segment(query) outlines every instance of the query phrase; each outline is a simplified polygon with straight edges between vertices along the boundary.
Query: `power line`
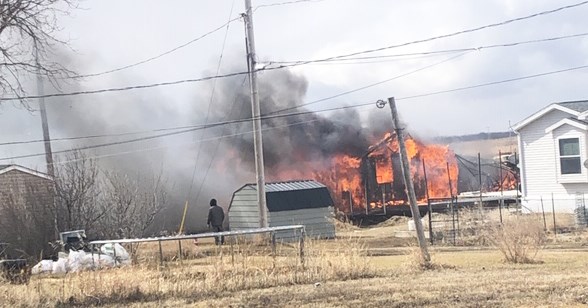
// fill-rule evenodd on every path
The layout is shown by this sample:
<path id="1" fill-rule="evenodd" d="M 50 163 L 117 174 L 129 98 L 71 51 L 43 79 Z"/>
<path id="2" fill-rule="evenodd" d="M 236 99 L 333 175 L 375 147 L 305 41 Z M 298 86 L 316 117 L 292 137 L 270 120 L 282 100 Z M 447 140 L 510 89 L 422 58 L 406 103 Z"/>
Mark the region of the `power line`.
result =
<path id="1" fill-rule="evenodd" d="M 588 33 L 581 33 L 547 38 L 515 42 L 498 44 L 487 45 L 476 47 L 472 47 L 431 51 L 386 55 L 354 57 L 309 63 L 310 64 L 322 64 L 322 62 L 343 62 L 354 60 L 363 60 L 380 59 L 397 58 L 413 56 L 428 56 L 441 54 L 462 52 L 471 51 L 480 51 L 484 49 L 489 49 L 505 47 L 511 47 L 528 44 L 546 42 L 586 36 L 588 35 Z M 313 60 L 282 61 L 271 61 L 265 61 L 270 64 L 295 64 L 303 62 L 308 62 Z M 366 62 L 356 62 L 359 63 L 368 63 Z M 334 63 L 337 64 L 341 63 Z"/>
<path id="2" fill-rule="evenodd" d="M 86 159 L 98 159 L 129 154 L 138 153 L 157 150 L 169 148 L 174 147 L 186 146 L 204 142 L 213 141 L 250 134 L 254 131 L 246 131 L 244 132 L 240 132 L 228 135 L 222 135 L 218 137 L 212 137 L 189 142 L 182 143 L 170 145 L 160 146 L 127 151 L 121 151 L 107 154 L 91 156 L 86 156 L 81 158 L 62 161 L 55 162 L 54 164 L 60 164 L 62 165 L 67 163 L 74 162 Z M 295 126 L 302 125 L 318 121 L 321 119 L 312 119 L 314 120 L 303 121 L 287 124 L 276 126 L 265 127 L 261 130 L 268 131 Z"/>
<path id="3" fill-rule="evenodd" d="M 415 44 L 427 42 L 473 32 L 481 30 L 505 25 L 525 20 L 544 15 L 546 15 L 564 10 L 577 7 L 588 4 L 588 0 L 574 4 L 560 7 L 554 9 L 540 12 L 525 16 L 507 20 L 474 28 L 459 31 L 448 34 L 417 40 L 407 42 L 373 49 L 355 52 L 347 54 L 320 59 L 315 60 L 303 61 L 297 65 L 301 65 L 310 63 L 321 62 L 350 57 L 358 55 L 372 53 L 385 50 L 402 47 Z"/>
<path id="4" fill-rule="evenodd" d="M 380 81 L 354 89 L 337 94 L 332 96 L 326 97 L 299 105 L 282 109 L 267 114 L 265 115 L 270 115 L 300 108 L 306 106 L 329 100 L 356 92 L 394 80 L 401 78 L 426 69 L 448 62 L 467 54 L 467 51 L 461 54 L 430 65 L 425 66 L 412 71 L 408 72 Z M 183 129 L 200 128 L 205 128 L 207 124 L 207 120 L 206 123 L 193 126 L 186 126 L 166 128 L 162 128 L 153 130 L 145 131 L 132 132 L 113 134 L 105 134 L 85 136 L 62 138 L 53 138 L 52 141 L 67 141 L 85 139 L 89 139 L 101 137 L 113 137 L 122 136 L 145 133 Z M 41 139 L 36 139 L 38 140 L 19 141 L 0 143 L 0 146 L 7 145 L 16 145 L 34 143 L 45 142 Z"/>
<path id="5" fill-rule="evenodd" d="M 130 143 L 156 139 L 164 137 L 182 134 L 207 128 L 252 121 L 255 118 L 252 117 L 234 120 L 218 122 L 206 125 L 202 125 L 187 129 L 163 134 L 154 135 L 143 137 L 99 144 L 86 146 L 77 148 L 57 151 L 52 152 L 55 154 L 60 154 L 80 150 L 85 150 Z M 373 102 L 363 104 L 337 107 L 316 111 L 308 111 L 285 114 L 277 115 L 261 116 L 260 119 L 265 120 L 269 119 L 296 116 L 310 114 L 327 112 L 339 110 L 349 109 L 373 105 Z M 39 154 L 30 154 L 10 157 L 4 158 L 0 158 L 1 161 L 41 156 L 45 155 L 43 152 Z"/>
<path id="6" fill-rule="evenodd" d="M 572 8 L 587 4 L 588 0 L 578 3 L 521 17 L 479 27 L 424 39 L 373 49 L 362 51 L 321 59 L 304 61 L 297 63 L 275 67 L 266 67 L 252 70 L 255 72 L 274 70 L 303 65 L 311 63 L 322 62 L 364 54 L 421 43 L 456 36 L 462 34 L 469 33 L 493 27 L 501 26 L 515 22 L 553 13 L 563 10 Z M 186 83 L 200 82 L 220 78 L 224 78 L 249 74 L 248 70 L 241 72 L 235 72 L 226 74 L 189 79 L 141 85 L 83 91 L 78 91 L 66 93 L 57 93 L 42 95 L 36 95 L 13 97 L 0 97 L 0 101 L 5 101 L 31 99 L 36 99 L 44 97 L 58 97 L 93 94 L 151 88 L 155 87 L 175 85 Z"/>
<path id="7" fill-rule="evenodd" d="M 517 81 L 539 77 L 561 73 L 566 72 L 584 69 L 588 68 L 588 65 L 579 66 L 560 70 L 553 71 L 531 75 L 503 80 L 485 83 L 480 84 L 476 85 L 457 88 L 449 90 L 438 91 L 432 92 L 400 98 L 395 100 L 407 100 L 417 98 L 425 97 L 435 95 L 461 91 L 487 86 L 500 84 Z"/>
<path id="8" fill-rule="evenodd" d="M 320 99 L 302 104 L 292 107 L 286 108 L 276 111 L 270 113 L 268 114 L 273 114 L 296 109 L 314 104 L 339 97 L 353 93 L 382 84 L 422 71 L 427 69 L 444 63 L 449 62 L 463 56 L 469 52 L 464 52 L 458 55 L 448 58 L 442 61 L 438 62 L 416 69 L 393 77 L 367 85 L 354 89 L 347 91 L 331 96 Z"/>
<path id="9" fill-rule="evenodd" d="M 186 198 L 186 209 L 187 211 L 188 199 L 191 195 L 198 165 L 201 149 L 201 143 L 198 143 L 198 147 L 195 161 L 191 179 L 188 192 Z M 218 75 L 220 71 L 221 66 L 227 38 L 229 27 L 229 23 L 227 23 L 220 54 L 219 59 L 217 65 L 216 74 Z M 211 106 L 213 104 L 215 95 L 216 87 L 216 83 L 217 79 L 215 79 L 212 86 L 210 98 L 207 109 L 205 120 L 205 126 L 208 122 Z M 233 11 L 235 0 L 233 0 L 231 6 L 229 16 L 230 20 Z M 200 139 L 204 137 L 207 129 L 203 129 Z"/>
<path id="10" fill-rule="evenodd" d="M 180 45 L 160 54 L 132 64 L 126 65 L 121 67 L 100 72 L 74 76 L 73 78 L 81 78 L 94 77 L 112 73 L 120 71 L 153 61 L 176 51 L 192 44 L 220 30 L 224 28 L 229 26 L 229 24 L 235 21 L 240 19 L 240 17 L 236 17 L 238 18 L 231 19 L 226 23 L 200 36 Z"/>
<path id="11" fill-rule="evenodd" d="M 99 137 L 104 137 L 119 136 L 151 132 L 166 131 L 172 130 L 175 132 L 150 136 L 115 142 L 100 144 L 94 147 L 99 147 L 153 139 L 173 135 L 181 134 L 202 129 L 215 127 L 252 121 L 253 117 L 212 123 L 204 125 L 203 124 L 187 126 L 174 127 L 157 129 L 148 131 L 98 135 L 55 139 L 56 140 L 74 140 Z M 551 75 L 588 68 L 588 65 L 583 65 L 560 70 L 553 71 L 497 81 L 446 90 L 432 92 L 410 96 L 396 98 L 397 101 L 404 100 L 408 100 L 423 97 L 460 91 L 487 86 L 517 81 Z M 306 106 L 340 96 L 340 94 L 317 100 L 297 106 L 277 110 L 261 116 L 260 119 L 263 120 L 317 113 L 327 112 L 358 107 L 362 107 L 370 105 L 371 103 L 338 107 L 314 111 L 310 111 L 281 114 L 278 113 Z M 11 144 L 21 144 L 28 143 L 43 142 L 43 140 L 32 140 L 30 141 L 11 142 L 0 144 L 0 145 Z M 27 158 L 18 156 L 19 157 L 0 158 L 0 161 L 5 160 L 21 158 Z M 32 156 L 45 155 L 43 154 L 36 154 Z"/>
<path id="12" fill-rule="evenodd" d="M 87 146 L 68 150 L 54 151 L 55 154 L 70 152 L 78 150 L 84 150 L 123 144 L 142 141 L 160 138 L 168 136 L 181 134 L 201 129 L 251 121 L 255 118 L 252 117 L 234 120 L 219 122 L 206 125 L 202 125 L 192 128 L 184 130 L 162 134 L 121 141 Z M 462 91 L 470 89 L 493 85 L 523 80 L 556 74 L 588 68 L 588 65 L 584 65 L 565 69 L 547 72 L 531 75 L 508 79 L 480 84 L 471 86 L 457 88 L 404 97 L 396 98 L 397 101 L 448 93 Z M 262 120 L 277 118 L 289 117 L 310 114 L 315 114 L 339 110 L 358 108 L 369 106 L 373 106 L 374 102 L 343 106 L 313 111 L 296 112 L 292 113 L 282 114 L 263 115 L 259 118 Z M 46 155 L 43 153 L 32 154 L 1 158 L 0 161 L 41 156 Z"/>
<path id="13" fill-rule="evenodd" d="M 287 5 L 296 4 L 306 2 L 321 2 L 325 0 L 293 0 L 295 1 L 290 1 L 277 3 L 267 4 L 260 5 L 255 7 L 254 12 L 258 10 L 256 9 L 267 7 L 273 7 Z"/>

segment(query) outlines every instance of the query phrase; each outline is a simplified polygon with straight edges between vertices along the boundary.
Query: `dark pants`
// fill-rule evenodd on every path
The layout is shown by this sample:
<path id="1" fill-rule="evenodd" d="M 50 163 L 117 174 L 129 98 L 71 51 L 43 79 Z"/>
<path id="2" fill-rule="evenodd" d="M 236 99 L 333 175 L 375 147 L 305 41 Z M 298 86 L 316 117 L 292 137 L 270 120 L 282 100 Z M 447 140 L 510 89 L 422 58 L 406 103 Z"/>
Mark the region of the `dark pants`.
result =
<path id="1" fill-rule="evenodd" d="M 224 243 L 224 236 L 217 236 L 216 238 L 215 236 L 215 241 L 216 245 L 223 245 Z M 212 228 L 214 232 L 223 232 L 223 227 L 221 226 L 213 226 Z"/>

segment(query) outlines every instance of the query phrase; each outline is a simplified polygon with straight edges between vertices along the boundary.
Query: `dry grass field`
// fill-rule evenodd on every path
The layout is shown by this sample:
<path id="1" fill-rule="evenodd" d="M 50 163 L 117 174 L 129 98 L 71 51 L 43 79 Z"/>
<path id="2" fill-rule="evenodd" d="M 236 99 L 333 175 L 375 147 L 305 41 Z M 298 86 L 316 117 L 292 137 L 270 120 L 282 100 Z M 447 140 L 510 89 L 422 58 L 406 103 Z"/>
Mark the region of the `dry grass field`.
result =
<path id="1" fill-rule="evenodd" d="M 423 270 L 417 266 L 413 239 L 394 237 L 395 232 L 406 228 L 405 221 L 401 220 L 370 229 L 360 229 L 350 226 L 339 226 L 340 239 L 328 241 L 311 241 L 306 243 L 304 264 L 301 264 L 297 244 L 278 245 L 275 256 L 269 246 L 260 243 L 240 242 L 218 249 L 208 241 L 200 242 L 197 248 L 189 241 L 181 243 L 185 254 L 180 260 L 177 255 L 177 243 L 165 243 L 165 266 L 160 268 L 156 259 L 157 245 L 140 246 L 137 252 L 136 265 L 124 268 L 68 274 L 64 276 L 41 275 L 33 277 L 28 285 L 14 285 L 0 282 L 0 305 L 7 307 L 85 307 L 92 306 L 115 307 L 177 307 L 181 306 L 200 307 L 415 307 L 426 306 L 449 307 L 496 307 L 500 306 L 531 307 L 563 307 L 584 306 L 588 304 L 588 236 L 582 232 L 559 235 L 555 239 L 551 233 L 532 264 L 514 264 L 505 262 L 502 254 L 491 246 L 436 246 L 431 249 L 435 269 Z"/>

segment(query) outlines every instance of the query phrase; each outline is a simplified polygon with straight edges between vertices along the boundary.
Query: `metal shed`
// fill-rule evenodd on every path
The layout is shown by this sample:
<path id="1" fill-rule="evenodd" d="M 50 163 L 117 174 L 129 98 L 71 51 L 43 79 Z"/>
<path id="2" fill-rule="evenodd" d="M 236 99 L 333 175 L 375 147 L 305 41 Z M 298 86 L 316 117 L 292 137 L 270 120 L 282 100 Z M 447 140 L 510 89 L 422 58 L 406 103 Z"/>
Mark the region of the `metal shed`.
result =
<path id="1" fill-rule="evenodd" d="M 334 204 L 327 186 L 312 180 L 302 180 L 285 182 L 265 183 L 268 212 L 268 221 L 269 227 L 273 227 L 289 225 L 305 225 L 307 236 L 317 238 L 335 238 L 335 228 L 332 220 Z M 235 231 L 259 228 L 259 212 L 257 200 L 257 184 L 246 184 L 234 192 L 229 207 L 229 221 L 230 229 Z M 275 234 L 278 239 L 286 240 L 296 236 L 288 231 Z"/>

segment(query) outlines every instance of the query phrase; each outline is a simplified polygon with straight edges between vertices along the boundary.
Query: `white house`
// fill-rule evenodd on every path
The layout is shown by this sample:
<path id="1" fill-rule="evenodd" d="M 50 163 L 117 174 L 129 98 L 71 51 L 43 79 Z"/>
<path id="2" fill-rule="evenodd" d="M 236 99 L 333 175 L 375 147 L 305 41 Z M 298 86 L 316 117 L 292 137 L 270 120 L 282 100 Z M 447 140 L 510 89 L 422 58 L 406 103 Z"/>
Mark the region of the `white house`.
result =
<path id="1" fill-rule="evenodd" d="M 588 205 L 588 164 L 587 145 L 588 123 L 588 101 L 572 101 L 552 104 L 537 112 L 514 126 L 514 129 L 518 136 L 518 145 L 520 153 L 520 164 L 523 205 L 527 210 L 539 212 L 543 210 L 551 212 L 552 208 L 557 212 L 571 212 L 584 204 Z"/>

